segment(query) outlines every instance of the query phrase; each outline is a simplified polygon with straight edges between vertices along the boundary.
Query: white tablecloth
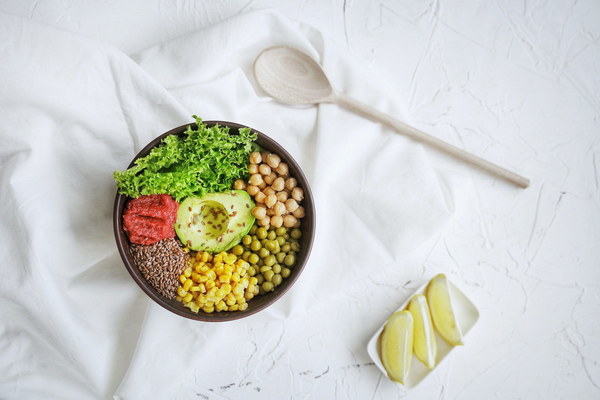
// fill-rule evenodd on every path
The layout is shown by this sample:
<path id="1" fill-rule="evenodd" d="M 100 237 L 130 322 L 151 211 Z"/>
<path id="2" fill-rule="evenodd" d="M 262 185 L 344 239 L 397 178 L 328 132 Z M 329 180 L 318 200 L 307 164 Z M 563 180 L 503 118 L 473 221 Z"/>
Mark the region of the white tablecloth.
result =
<path id="1" fill-rule="evenodd" d="M 192 6 L 126 2 L 116 8 L 39 2 L 3 3 L 0 18 L 0 197 L 4 211 L 0 226 L 0 397 L 13 399 L 270 398 L 488 398 L 494 394 L 501 398 L 595 398 L 600 386 L 597 337 L 600 219 L 597 170 L 598 80 L 592 74 L 600 61 L 594 17 L 600 13 L 597 4 L 557 8 L 524 5 L 523 13 L 542 25 L 535 32 L 507 5 L 499 2 L 494 10 L 472 8 L 464 17 L 445 2 L 419 11 L 416 6 L 344 4 L 343 20 L 338 12 L 325 16 L 334 2 L 293 12 L 290 8 L 260 10 L 260 4 L 234 9 L 229 6 Z M 316 199 L 317 233 L 311 258 L 297 285 L 272 307 L 252 317 L 229 323 L 202 323 L 179 318 L 151 302 L 129 277 L 116 251 L 111 218 L 115 189 L 111 171 L 125 168 L 136 152 L 157 135 L 191 120 L 191 115 L 246 124 L 270 135 L 290 151 L 305 171 Z M 382 376 L 366 353 L 366 342 L 383 321 L 416 289 L 439 272 L 445 272 L 480 308 L 481 320 L 465 342 L 418 387 L 409 391 Z M 337 89 L 529 177 L 533 185 L 524 191 L 459 163 L 333 105 L 290 107 L 276 103 L 255 87 L 250 64 L 262 48 L 279 44 L 297 46 L 321 62 Z M 392 69 L 411 79 L 386 81 Z M 296 15 L 317 24 L 315 28 L 289 17 Z M 377 68 L 377 59 L 396 61 Z"/>

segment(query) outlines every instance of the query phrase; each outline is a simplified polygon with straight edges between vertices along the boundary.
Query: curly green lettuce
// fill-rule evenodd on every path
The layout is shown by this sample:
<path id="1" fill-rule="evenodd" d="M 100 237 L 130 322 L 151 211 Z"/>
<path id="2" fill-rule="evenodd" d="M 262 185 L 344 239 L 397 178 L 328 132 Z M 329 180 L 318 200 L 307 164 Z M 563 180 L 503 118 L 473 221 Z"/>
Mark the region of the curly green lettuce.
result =
<path id="1" fill-rule="evenodd" d="M 203 123 L 201 119 L 194 115 L 196 122 L 195 130 L 190 124 L 182 135 L 169 135 L 146 156 L 136 160 L 134 166 L 124 171 L 115 171 L 113 174 L 119 193 L 135 198 L 144 195 L 167 193 L 178 201 L 191 196 L 202 196 L 207 193 L 217 193 L 232 189 L 234 180 L 248 178 L 248 155 L 259 147 L 254 142 L 258 136 L 248 128 L 240 128 L 238 134 L 230 134 L 228 127 L 217 125 L 210 127 Z"/>

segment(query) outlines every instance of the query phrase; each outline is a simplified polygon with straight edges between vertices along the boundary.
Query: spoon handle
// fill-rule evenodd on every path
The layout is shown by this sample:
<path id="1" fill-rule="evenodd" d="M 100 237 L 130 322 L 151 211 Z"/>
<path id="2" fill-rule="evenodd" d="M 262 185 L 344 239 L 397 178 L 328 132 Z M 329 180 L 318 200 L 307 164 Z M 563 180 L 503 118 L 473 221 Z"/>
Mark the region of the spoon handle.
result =
<path id="1" fill-rule="evenodd" d="M 506 180 L 522 188 L 529 187 L 529 180 L 526 178 L 448 143 L 408 125 L 384 113 L 341 93 L 336 93 L 328 100 L 346 108 L 351 111 L 374 121 L 379 122 L 413 139 L 429 145 L 441 151 L 445 152 L 462 161 L 469 163 Z"/>

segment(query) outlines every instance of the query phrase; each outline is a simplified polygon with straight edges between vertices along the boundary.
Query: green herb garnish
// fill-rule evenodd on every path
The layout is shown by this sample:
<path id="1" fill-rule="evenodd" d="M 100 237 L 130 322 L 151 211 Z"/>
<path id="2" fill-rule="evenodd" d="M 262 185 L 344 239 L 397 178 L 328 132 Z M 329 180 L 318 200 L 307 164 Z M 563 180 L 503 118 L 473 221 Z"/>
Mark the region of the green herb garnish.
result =
<path id="1" fill-rule="evenodd" d="M 144 195 L 167 193 L 178 201 L 190 196 L 202 196 L 207 193 L 217 193 L 232 189 L 235 179 L 245 179 L 248 175 L 248 155 L 258 147 L 254 142 L 258 136 L 248 128 L 240 128 L 237 135 L 229 134 L 229 128 L 217 125 L 209 127 L 198 117 L 194 115 L 197 128 L 188 127 L 182 136 L 169 135 L 146 156 L 136 160 L 134 166 L 124 171 L 114 171 L 113 176 L 116 181 L 119 193 L 135 198 Z"/>

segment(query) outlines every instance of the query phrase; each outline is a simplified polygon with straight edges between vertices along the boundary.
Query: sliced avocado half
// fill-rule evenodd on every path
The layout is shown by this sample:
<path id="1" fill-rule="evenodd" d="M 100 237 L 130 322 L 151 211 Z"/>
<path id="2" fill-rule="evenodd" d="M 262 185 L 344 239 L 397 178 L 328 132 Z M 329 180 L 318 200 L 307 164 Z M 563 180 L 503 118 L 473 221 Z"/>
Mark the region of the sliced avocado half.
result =
<path id="1" fill-rule="evenodd" d="M 242 190 L 234 190 L 221 193 L 211 193 L 201 197 L 189 197 L 183 200 L 178 209 L 175 230 L 182 243 L 193 250 L 216 253 L 227 250 L 240 242 L 242 237 L 248 233 L 255 220 L 251 213 L 254 203 L 248 193 Z"/>

